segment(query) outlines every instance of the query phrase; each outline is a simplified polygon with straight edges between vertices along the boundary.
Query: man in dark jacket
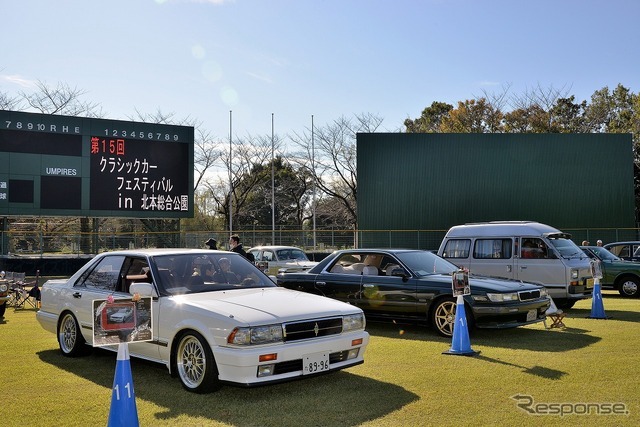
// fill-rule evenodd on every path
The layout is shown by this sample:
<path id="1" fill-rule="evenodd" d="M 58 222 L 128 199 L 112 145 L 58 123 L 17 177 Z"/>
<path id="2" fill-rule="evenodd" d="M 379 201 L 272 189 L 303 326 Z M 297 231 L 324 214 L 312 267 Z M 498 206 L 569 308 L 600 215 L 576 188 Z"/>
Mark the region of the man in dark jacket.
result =
<path id="1" fill-rule="evenodd" d="M 229 243 L 230 247 L 230 251 L 238 253 L 250 261 L 250 262 L 254 262 L 254 258 L 253 255 L 247 253 L 243 248 L 238 235 L 236 234 L 235 234 L 230 237 Z"/>

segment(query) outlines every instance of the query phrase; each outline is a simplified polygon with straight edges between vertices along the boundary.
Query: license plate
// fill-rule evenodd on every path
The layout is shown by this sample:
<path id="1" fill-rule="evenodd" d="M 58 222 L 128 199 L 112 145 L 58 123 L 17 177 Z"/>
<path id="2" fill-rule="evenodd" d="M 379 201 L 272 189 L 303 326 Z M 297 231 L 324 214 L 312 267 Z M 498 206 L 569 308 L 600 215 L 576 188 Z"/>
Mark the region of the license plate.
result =
<path id="1" fill-rule="evenodd" d="M 594 286 L 594 279 L 592 278 L 590 278 L 586 280 L 586 287 L 589 288 L 593 288 Z"/>
<path id="2" fill-rule="evenodd" d="M 526 320 L 529 321 L 533 321 L 537 319 L 537 310 L 533 309 L 527 312 L 527 315 Z"/>
<path id="3" fill-rule="evenodd" d="M 304 364 L 303 369 L 303 375 L 307 375 L 329 370 L 329 352 L 325 353 L 317 353 L 304 356 L 303 361 Z"/>

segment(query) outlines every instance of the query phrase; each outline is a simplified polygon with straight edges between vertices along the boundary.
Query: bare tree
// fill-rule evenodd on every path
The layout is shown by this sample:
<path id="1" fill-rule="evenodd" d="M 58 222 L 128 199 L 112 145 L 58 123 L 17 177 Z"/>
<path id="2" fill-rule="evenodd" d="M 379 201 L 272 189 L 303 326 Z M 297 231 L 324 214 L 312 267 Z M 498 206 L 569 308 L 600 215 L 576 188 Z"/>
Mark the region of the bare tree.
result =
<path id="1" fill-rule="evenodd" d="M 302 151 L 293 156 L 292 161 L 309 170 L 314 180 L 315 185 L 320 192 L 329 197 L 339 200 L 348 215 L 349 226 L 357 226 L 357 178 L 356 137 L 358 132 L 367 133 L 376 132 L 384 120 L 374 114 L 364 113 L 351 118 L 341 117 L 328 125 L 310 130 L 301 135 L 295 133 L 291 138 L 292 142 L 299 147 Z"/>
<path id="2" fill-rule="evenodd" d="M 20 110 L 21 99 L 17 97 L 12 97 L 8 95 L 8 94 L 4 92 L 0 92 L 0 110 Z"/>
<path id="3" fill-rule="evenodd" d="M 254 191 L 261 183 L 262 177 L 252 172 L 256 166 L 269 163 L 272 156 L 282 155 L 283 139 L 276 135 L 272 136 L 260 136 L 254 137 L 248 134 L 248 136 L 232 140 L 231 146 L 218 143 L 219 163 L 223 164 L 227 174 L 221 173 L 211 179 L 203 180 L 203 186 L 208 189 L 211 195 L 219 207 L 219 212 L 224 215 L 226 222 L 229 223 L 229 216 L 232 211 L 235 224 L 239 216 L 252 217 L 252 212 L 247 212 L 250 197 Z M 233 209 L 230 209 L 229 200 L 230 191 L 232 195 Z"/>
<path id="4" fill-rule="evenodd" d="M 36 90 L 30 93 L 22 92 L 21 96 L 28 106 L 44 114 L 57 114 L 87 117 L 104 117 L 104 114 L 99 104 L 82 100 L 82 96 L 87 92 L 77 88 L 73 88 L 64 83 L 58 83 L 55 88 L 42 81 L 36 82 Z"/>

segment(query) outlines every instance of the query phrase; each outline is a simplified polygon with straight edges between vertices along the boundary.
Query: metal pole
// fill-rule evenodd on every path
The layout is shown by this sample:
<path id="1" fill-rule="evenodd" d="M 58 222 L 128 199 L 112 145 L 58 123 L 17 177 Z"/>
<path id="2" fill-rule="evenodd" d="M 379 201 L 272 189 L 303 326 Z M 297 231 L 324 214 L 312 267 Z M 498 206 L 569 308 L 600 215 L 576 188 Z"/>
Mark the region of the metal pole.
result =
<path id="1" fill-rule="evenodd" d="M 274 167 L 274 113 L 272 113 L 272 117 L 271 148 L 271 196 L 272 202 L 271 200 L 272 214 L 272 242 L 275 242 L 275 190 Z"/>
<path id="2" fill-rule="evenodd" d="M 315 169 L 315 156 L 314 133 L 314 117 L 315 116 L 311 115 L 311 121 L 312 151 L 312 160 L 311 164 L 312 168 L 313 186 L 312 197 L 312 203 L 313 235 L 313 246 L 316 251 L 316 192 Z"/>
<path id="3" fill-rule="evenodd" d="M 230 235 L 234 234 L 233 233 L 233 195 L 232 172 L 232 110 L 230 110 L 230 116 L 229 123 L 230 121 L 229 130 L 229 190 L 230 188 L 229 197 L 229 227 Z"/>

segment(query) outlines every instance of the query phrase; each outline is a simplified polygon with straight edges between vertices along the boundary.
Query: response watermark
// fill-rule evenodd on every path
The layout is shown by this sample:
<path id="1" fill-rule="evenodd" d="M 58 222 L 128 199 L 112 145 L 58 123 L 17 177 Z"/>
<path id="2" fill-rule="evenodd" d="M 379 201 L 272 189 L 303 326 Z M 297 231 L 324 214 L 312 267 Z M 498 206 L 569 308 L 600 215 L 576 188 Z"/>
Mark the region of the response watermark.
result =
<path id="1" fill-rule="evenodd" d="M 529 395 L 518 394 L 510 397 L 516 401 L 517 407 L 530 415 L 542 416 L 546 415 L 561 416 L 578 415 L 576 416 L 593 415 L 607 416 L 614 415 L 629 415 L 626 403 L 618 402 L 613 403 L 606 402 L 536 402 L 533 397 Z"/>

